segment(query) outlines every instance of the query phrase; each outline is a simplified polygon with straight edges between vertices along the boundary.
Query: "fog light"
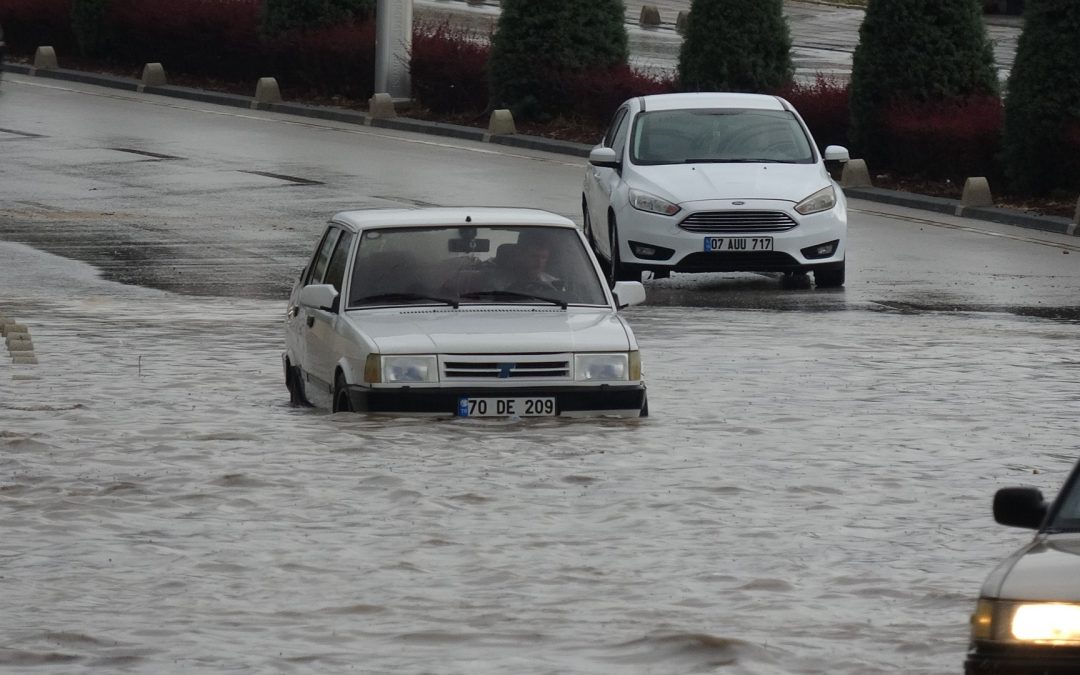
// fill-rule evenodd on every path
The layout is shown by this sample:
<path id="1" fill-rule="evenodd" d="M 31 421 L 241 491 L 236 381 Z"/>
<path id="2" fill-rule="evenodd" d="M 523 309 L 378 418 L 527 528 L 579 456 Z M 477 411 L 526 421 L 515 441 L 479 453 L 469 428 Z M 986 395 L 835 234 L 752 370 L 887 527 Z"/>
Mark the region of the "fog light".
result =
<path id="1" fill-rule="evenodd" d="M 802 254 L 806 259 L 815 259 L 826 258 L 832 256 L 838 248 L 839 240 L 835 240 L 830 242 L 809 247 L 800 250 Z"/>
<path id="2" fill-rule="evenodd" d="M 655 260 L 666 260 L 671 258 L 674 254 L 674 250 L 672 249 L 647 244 L 633 241 L 629 241 L 628 243 L 634 256 L 640 259 Z"/>

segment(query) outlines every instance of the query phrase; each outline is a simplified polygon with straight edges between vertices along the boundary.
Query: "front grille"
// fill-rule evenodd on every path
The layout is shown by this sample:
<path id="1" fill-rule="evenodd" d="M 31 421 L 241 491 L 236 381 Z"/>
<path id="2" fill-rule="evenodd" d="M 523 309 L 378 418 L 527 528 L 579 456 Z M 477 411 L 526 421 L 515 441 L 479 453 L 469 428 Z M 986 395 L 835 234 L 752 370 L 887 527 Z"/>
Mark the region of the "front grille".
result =
<path id="1" fill-rule="evenodd" d="M 783 232 L 793 229 L 798 223 L 785 213 L 776 211 L 742 210 L 722 211 L 700 212 L 691 214 L 679 224 L 680 228 L 688 231 L 704 233 L 761 232 Z"/>
<path id="2" fill-rule="evenodd" d="M 486 356 L 470 357 L 448 357 L 443 362 L 443 377 L 450 380 L 457 379 L 569 379 L 571 375 L 569 359 L 558 355 L 522 355 Z"/>

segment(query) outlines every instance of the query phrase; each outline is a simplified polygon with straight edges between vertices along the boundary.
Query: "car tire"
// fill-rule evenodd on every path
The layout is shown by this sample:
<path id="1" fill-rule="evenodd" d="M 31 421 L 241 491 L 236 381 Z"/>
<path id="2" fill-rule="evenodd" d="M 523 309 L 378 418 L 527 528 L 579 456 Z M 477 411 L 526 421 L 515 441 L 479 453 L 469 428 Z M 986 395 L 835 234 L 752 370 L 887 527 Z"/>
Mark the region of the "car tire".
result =
<path id="1" fill-rule="evenodd" d="M 640 271 L 629 269 L 627 265 L 623 264 L 620 259 L 617 224 L 612 217 L 609 228 L 610 258 L 608 268 L 608 277 L 609 285 L 613 287 L 616 282 L 621 281 L 640 281 L 641 277 Z"/>
<path id="2" fill-rule="evenodd" d="M 305 407 L 310 406 L 304 393 L 299 368 L 286 364 L 286 387 L 290 395 L 290 404 L 294 406 L 300 406 Z"/>
<path id="3" fill-rule="evenodd" d="M 649 408 L 647 395 L 643 397 L 643 401 L 642 406 L 639 413 L 639 417 L 649 417 Z"/>
<path id="4" fill-rule="evenodd" d="M 333 412 L 354 412 L 351 400 L 348 393 L 346 380 L 340 371 L 335 377 L 335 381 L 333 401 Z"/>
<path id="5" fill-rule="evenodd" d="M 821 270 L 816 270 L 814 274 L 815 287 L 819 288 L 835 288 L 842 287 L 845 282 L 845 268 L 842 263 L 841 266 L 837 268 Z"/>

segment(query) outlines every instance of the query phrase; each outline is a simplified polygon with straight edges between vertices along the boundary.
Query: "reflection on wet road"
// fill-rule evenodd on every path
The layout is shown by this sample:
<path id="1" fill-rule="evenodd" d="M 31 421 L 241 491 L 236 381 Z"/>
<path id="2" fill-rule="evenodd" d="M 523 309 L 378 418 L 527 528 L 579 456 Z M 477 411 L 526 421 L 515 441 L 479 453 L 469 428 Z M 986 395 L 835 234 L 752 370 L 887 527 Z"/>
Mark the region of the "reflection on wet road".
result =
<path id="1" fill-rule="evenodd" d="M 683 305 L 657 282 L 655 303 L 628 312 L 642 347 L 653 417 L 638 421 L 428 421 L 327 414 L 289 407 L 280 369 L 283 302 L 186 297 L 98 280 L 88 268 L 16 245 L 0 244 L 1 312 L 31 327 L 39 363 L 29 367 L 0 362 L 0 515 L 4 523 L 0 667 L 14 671 L 215 672 L 675 673 L 939 673 L 959 670 L 974 596 L 990 565 L 1028 536 L 992 524 L 989 499 L 998 486 L 1031 483 L 1053 493 L 1075 455 L 1078 324 L 1002 313 L 934 312 L 866 305 L 818 313 Z M 808 298 L 748 275 L 739 293 Z M 699 298 L 724 294 L 702 281 Z"/>

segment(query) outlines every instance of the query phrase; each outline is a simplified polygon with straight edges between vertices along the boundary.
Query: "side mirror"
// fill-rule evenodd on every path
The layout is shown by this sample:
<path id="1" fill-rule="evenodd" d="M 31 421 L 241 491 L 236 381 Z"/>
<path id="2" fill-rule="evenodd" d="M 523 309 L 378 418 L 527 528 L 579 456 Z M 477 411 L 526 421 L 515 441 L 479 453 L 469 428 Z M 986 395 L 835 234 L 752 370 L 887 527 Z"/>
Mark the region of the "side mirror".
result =
<path id="1" fill-rule="evenodd" d="M 588 158 L 589 163 L 595 166 L 603 168 L 620 169 L 621 163 L 614 149 L 606 147 L 598 147 L 590 151 Z"/>
<path id="2" fill-rule="evenodd" d="M 995 495 L 993 505 L 993 510 L 995 521 L 1002 525 L 1032 529 L 1038 529 L 1047 515 L 1047 505 L 1040 490 L 1028 487 L 1001 488 Z"/>
<path id="3" fill-rule="evenodd" d="M 612 291 L 615 299 L 616 305 L 620 310 L 625 307 L 643 303 L 646 298 L 645 288 L 641 282 L 631 281 L 617 281 Z"/>
<path id="4" fill-rule="evenodd" d="M 827 162 L 834 162 L 845 163 L 850 160 L 850 155 L 848 149 L 842 146 L 835 145 L 831 145 L 826 147 L 824 155 L 824 160 Z"/>
<path id="5" fill-rule="evenodd" d="M 301 291 L 299 297 L 299 304 L 305 307 L 332 311 L 334 303 L 339 294 L 337 290 L 331 284 L 317 284 L 305 286 Z"/>

